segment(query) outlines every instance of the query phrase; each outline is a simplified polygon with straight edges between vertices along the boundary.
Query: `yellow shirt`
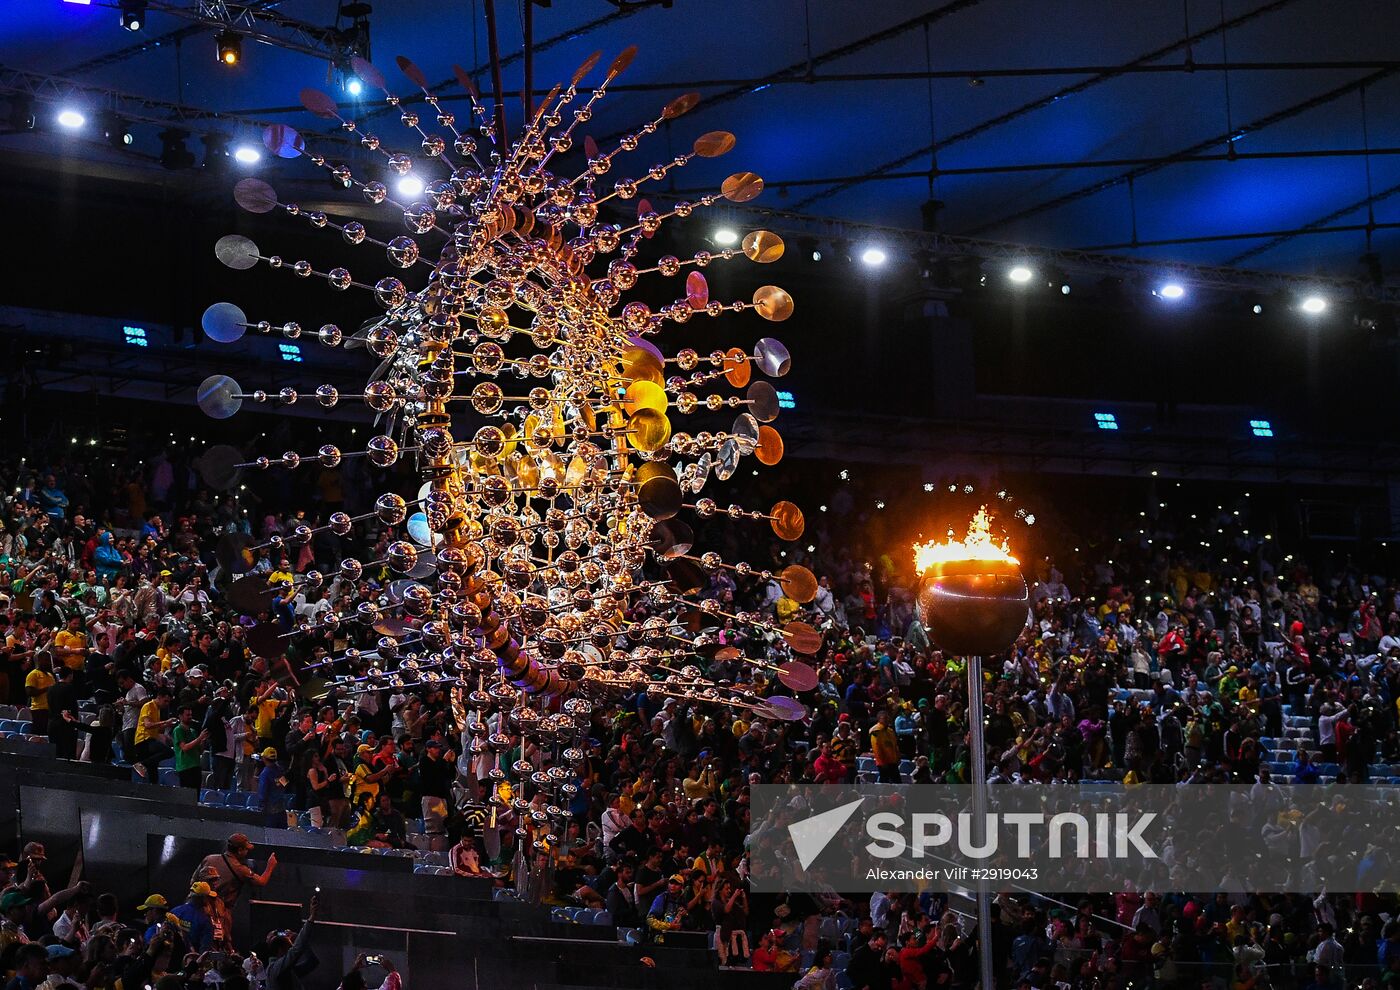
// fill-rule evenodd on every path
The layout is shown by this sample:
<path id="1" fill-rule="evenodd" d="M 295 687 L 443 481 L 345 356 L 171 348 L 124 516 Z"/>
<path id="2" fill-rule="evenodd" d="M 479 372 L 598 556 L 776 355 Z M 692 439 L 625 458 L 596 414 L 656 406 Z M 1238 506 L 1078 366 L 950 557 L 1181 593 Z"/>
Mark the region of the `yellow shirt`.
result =
<path id="1" fill-rule="evenodd" d="M 25 679 L 25 686 L 29 689 L 34 689 L 37 693 L 29 695 L 29 706 L 32 711 L 47 711 L 49 707 L 48 702 L 48 691 L 55 683 L 55 679 L 49 672 L 36 668 L 29 672 Z"/>
<path id="2" fill-rule="evenodd" d="M 64 629 L 55 634 L 54 641 L 55 649 L 60 651 L 66 649 L 76 649 L 84 651 L 77 655 L 65 655 L 63 661 L 66 666 L 75 670 L 83 670 L 85 663 L 85 654 L 87 647 L 87 636 L 82 632 L 74 632 Z"/>
<path id="3" fill-rule="evenodd" d="M 138 745 L 144 742 L 158 737 L 162 731 L 158 728 L 153 728 L 154 724 L 163 721 L 163 714 L 158 703 L 154 700 L 149 700 L 141 708 L 135 732 L 134 744 Z"/>
<path id="4" fill-rule="evenodd" d="M 353 801 L 358 807 L 362 794 L 369 793 L 373 799 L 377 800 L 380 787 L 379 783 L 365 780 L 369 775 L 375 772 L 366 764 L 362 763 L 354 769 L 353 792 Z"/>
<path id="5" fill-rule="evenodd" d="M 900 760 L 897 738 L 892 728 L 887 725 L 883 726 L 878 724 L 870 730 L 873 757 L 878 765 L 897 764 Z"/>
<path id="6" fill-rule="evenodd" d="M 741 737 L 746 733 L 749 726 L 748 722 L 744 721 L 742 717 L 736 717 L 731 725 L 732 734 L 737 738 Z"/>
<path id="7" fill-rule="evenodd" d="M 270 697 L 258 703 L 255 729 L 259 738 L 266 739 L 272 737 L 272 726 L 279 704 L 277 700 Z"/>

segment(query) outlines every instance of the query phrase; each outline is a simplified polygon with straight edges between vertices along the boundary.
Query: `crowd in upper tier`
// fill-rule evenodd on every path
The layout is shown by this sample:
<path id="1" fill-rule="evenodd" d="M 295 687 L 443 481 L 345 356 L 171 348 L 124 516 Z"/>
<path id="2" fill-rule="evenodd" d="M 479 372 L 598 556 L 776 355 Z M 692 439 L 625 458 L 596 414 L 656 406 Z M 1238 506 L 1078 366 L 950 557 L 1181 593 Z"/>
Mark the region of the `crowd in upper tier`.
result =
<path id="1" fill-rule="evenodd" d="M 511 765 L 543 756 L 495 714 L 486 729 L 509 735 L 513 749 L 482 747 L 446 689 L 377 687 L 368 661 L 337 660 L 348 647 L 371 648 L 381 633 L 356 621 L 296 633 L 296 623 L 383 593 L 395 575 L 370 567 L 353 583 L 337 576 L 341 559 L 382 560 L 389 528 L 373 526 L 343 537 L 322 528 L 305 544 L 286 539 L 298 525 L 319 526 L 333 510 L 362 508 L 382 479 L 326 472 L 297 489 L 217 493 L 204 488 L 188 453 L 175 448 L 140 460 L 105 453 L 7 462 L 0 548 L 0 701 L 15 709 L 0 731 L 47 738 L 62 758 L 124 763 L 149 783 L 252 796 L 270 825 L 336 830 L 348 844 L 446 853 L 451 871 L 525 889 L 530 864 L 540 899 L 608 911 L 613 923 L 662 943 L 682 932 L 711 932 L 722 965 L 790 971 L 801 988 L 970 987 L 975 980 L 974 932 L 944 897 L 773 898 L 748 891 L 749 785 L 761 782 L 968 782 L 967 684 L 960 658 L 942 655 L 915 614 L 912 567 L 904 549 L 867 548 L 854 513 L 824 522 L 808 549 L 752 561 L 758 568 L 802 560 L 821 577 L 812 603 L 789 600 L 779 584 L 719 571 L 701 595 L 786 623 L 801 619 L 823 630 L 808 718 L 786 723 L 645 692 L 595 705 L 566 828 L 550 844 L 546 861 L 524 856 L 518 832 L 542 828 L 528 812 L 489 809 L 492 768 L 506 771 L 504 791 L 542 810 L 546 800 Z M 993 783 L 1070 782 L 1093 776 L 1135 784 L 1203 781 L 1317 783 L 1386 781 L 1400 758 L 1400 582 L 1329 557 L 1305 562 L 1249 528 L 1249 514 L 1222 507 L 1215 513 L 1134 515 L 1122 525 L 1131 538 L 1100 539 L 1061 563 L 1046 555 L 1026 566 L 1035 620 L 1008 653 L 989 660 L 984 673 L 987 764 Z M 1393 894 L 1274 897 L 1126 891 L 1112 897 L 1059 900 L 1001 896 L 994 931 L 1002 985 L 1040 988 L 1141 986 L 1328 987 L 1395 980 L 1400 971 L 1400 914 Z M 721 638 L 744 656 L 780 662 L 792 656 L 783 638 L 727 620 Z M 704 663 L 709 678 L 747 683 L 760 695 L 793 693 L 779 681 L 724 654 Z M 277 592 L 261 614 L 243 614 L 224 595 L 243 574 L 262 575 Z M 38 941 L 61 904 L 18 902 L 11 926 Z M 251 650 L 248 632 L 271 621 L 292 634 L 272 657 Z M 335 577 L 319 590 L 284 586 L 313 567 Z M 364 678 L 355 689 L 328 683 L 328 673 Z"/>

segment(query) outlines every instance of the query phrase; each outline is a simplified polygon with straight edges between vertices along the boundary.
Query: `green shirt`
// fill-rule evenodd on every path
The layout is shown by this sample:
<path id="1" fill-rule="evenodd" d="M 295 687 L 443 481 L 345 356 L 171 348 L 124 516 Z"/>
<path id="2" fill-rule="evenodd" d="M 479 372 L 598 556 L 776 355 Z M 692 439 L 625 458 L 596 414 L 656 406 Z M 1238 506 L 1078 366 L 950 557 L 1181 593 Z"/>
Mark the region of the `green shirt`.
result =
<path id="1" fill-rule="evenodd" d="M 200 730 L 195 725 L 188 728 L 177 724 L 172 732 L 175 746 L 174 763 L 177 772 L 198 767 L 200 764 L 203 747 L 199 746 L 191 748 L 187 751 L 181 748 L 181 744 L 188 743 L 197 738 Z"/>

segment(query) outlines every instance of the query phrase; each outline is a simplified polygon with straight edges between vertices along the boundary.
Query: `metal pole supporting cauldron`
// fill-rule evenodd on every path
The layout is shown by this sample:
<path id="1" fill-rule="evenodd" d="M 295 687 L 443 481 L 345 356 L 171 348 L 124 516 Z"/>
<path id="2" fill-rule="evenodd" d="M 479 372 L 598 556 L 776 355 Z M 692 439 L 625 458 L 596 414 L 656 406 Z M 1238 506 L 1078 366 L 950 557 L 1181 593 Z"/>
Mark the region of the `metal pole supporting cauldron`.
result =
<path id="1" fill-rule="evenodd" d="M 982 656 L 1009 649 L 1026 624 L 1029 604 L 1027 586 L 1014 560 L 1007 559 L 937 561 L 924 571 L 918 597 L 919 609 L 932 641 L 941 649 L 966 658 L 971 785 L 973 797 L 973 839 L 980 847 L 985 839 L 987 797 Z M 983 990 L 996 990 L 991 938 L 991 884 L 984 879 L 977 882 L 977 906 L 980 983 Z"/>

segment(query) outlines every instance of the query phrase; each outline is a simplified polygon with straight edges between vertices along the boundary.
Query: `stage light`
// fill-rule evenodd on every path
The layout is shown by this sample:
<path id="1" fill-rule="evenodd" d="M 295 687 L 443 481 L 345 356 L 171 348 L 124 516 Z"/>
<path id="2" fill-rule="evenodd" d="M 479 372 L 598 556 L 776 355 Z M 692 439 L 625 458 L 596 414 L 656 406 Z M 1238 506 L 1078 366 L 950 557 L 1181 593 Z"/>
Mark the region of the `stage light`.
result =
<path id="1" fill-rule="evenodd" d="M 1305 298 L 1302 302 L 1300 307 L 1302 311 L 1311 315 L 1318 315 L 1325 311 L 1327 307 L 1327 302 L 1322 296 L 1312 295 Z"/>
<path id="2" fill-rule="evenodd" d="M 129 31 L 136 32 L 141 30 L 145 23 L 147 5 L 146 0 L 120 0 L 120 22 L 122 27 Z"/>
<path id="3" fill-rule="evenodd" d="M 241 145 L 234 151 L 234 157 L 240 164 L 249 165 L 256 164 L 261 158 L 260 152 L 255 148 L 249 145 Z"/>
<path id="4" fill-rule="evenodd" d="M 1067 283 L 1061 285 L 1060 290 L 1063 295 L 1067 295 L 1071 294 L 1071 286 Z"/>
<path id="5" fill-rule="evenodd" d="M 1257 303 L 1252 306 L 1252 311 L 1254 315 L 1261 315 L 1263 311 L 1262 305 Z"/>
<path id="6" fill-rule="evenodd" d="M 124 148 L 129 146 L 133 143 L 134 137 L 128 124 L 123 120 L 113 115 L 108 115 L 103 117 L 102 124 L 103 136 L 111 145 L 117 148 Z"/>
<path id="7" fill-rule="evenodd" d="M 1119 429 L 1119 425 L 1116 420 L 1116 415 L 1111 413 L 1097 412 L 1093 414 L 1098 429 L 1102 430 L 1115 431 Z"/>
<path id="8" fill-rule="evenodd" d="M 1011 281 L 1020 284 L 1028 283 L 1034 276 L 1034 272 L 1029 267 L 1022 265 L 1018 265 L 1013 267 L 1007 272 L 1007 276 Z"/>
<path id="9" fill-rule="evenodd" d="M 11 95 L 10 102 L 9 124 L 12 130 L 17 131 L 31 130 L 35 127 L 36 119 L 33 109 L 33 103 L 29 98 L 19 95 Z"/>
<path id="10" fill-rule="evenodd" d="M 82 127 L 86 121 L 86 116 L 76 109 L 67 108 L 60 111 L 56 118 L 58 123 L 65 128 L 74 129 Z"/>
<path id="11" fill-rule="evenodd" d="M 728 246 L 736 243 L 739 239 L 738 233 L 731 228 L 726 228 L 717 229 L 712 237 L 715 243 L 721 246 Z"/>
<path id="12" fill-rule="evenodd" d="M 185 143 L 189 136 L 188 132 L 180 129 L 168 129 L 161 132 L 159 136 L 162 143 L 162 149 L 159 159 L 161 166 L 172 170 L 192 167 L 196 159 Z"/>
<path id="13" fill-rule="evenodd" d="M 1170 282 L 1165 284 L 1158 289 L 1157 293 L 1161 298 L 1169 300 L 1177 300 L 1181 298 L 1185 295 L 1185 289 L 1180 283 Z"/>
<path id="14" fill-rule="evenodd" d="M 818 249 L 813 249 L 811 252 L 811 260 L 814 262 L 820 262 L 823 258 L 822 252 Z"/>
<path id="15" fill-rule="evenodd" d="M 223 64 L 230 66 L 236 65 L 241 61 L 242 47 L 242 39 L 240 35 L 234 32 L 225 30 L 220 32 L 216 35 L 216 46 L 217 60 Z"/>
<path id="16" fill-rule="evenodd" d="M 868 266 L 875 267 L 883 265 L 887 260 L 887 255 L 885 251 L 877 247 L 868 247 L 861 253 L 860 258 L 862 262 Z"/>
<path id="17" fill-rule="evenodd" d="M 360 96 L 363 90 L 363 86 L 361 82 L 357 77 L 352 76 L 347 78 L 345 85 L 345 89 L 348 94 L 352 96 Z"/>
<path id="18" fill-rule="evenodd" d="M 397 184 L 397 191 L 404 196 L 412 197 L 416 197 L 422 193 L 424 188 L 422 180 L 410 174 L 402 177 Z"/>

